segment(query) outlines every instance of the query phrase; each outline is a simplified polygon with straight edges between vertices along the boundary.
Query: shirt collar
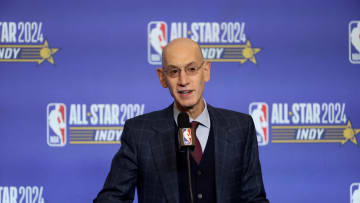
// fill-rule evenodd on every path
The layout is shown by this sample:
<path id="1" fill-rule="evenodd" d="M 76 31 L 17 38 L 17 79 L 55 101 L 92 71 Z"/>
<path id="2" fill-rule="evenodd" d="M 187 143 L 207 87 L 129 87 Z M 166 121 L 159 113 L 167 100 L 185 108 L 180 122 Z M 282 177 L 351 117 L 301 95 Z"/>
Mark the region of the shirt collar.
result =
<path id="1" fill-rule="evenodd" d="M 205 100 L 203 99 L 205 106 L 204 110 L 202 112 L 196 119 L 193 119 L 190 117 L 189 116 L 190 122 L 195 121 L 199 122 L 202 125 L 208 128 L 210 128 L 210 119 L 208 110 L 207 105 Z M 174 119 L 177 126 L 177 118 L 180 113 L 180 112 L 177 108 L 174 102 L 173 104 L 173 113 Z"/>

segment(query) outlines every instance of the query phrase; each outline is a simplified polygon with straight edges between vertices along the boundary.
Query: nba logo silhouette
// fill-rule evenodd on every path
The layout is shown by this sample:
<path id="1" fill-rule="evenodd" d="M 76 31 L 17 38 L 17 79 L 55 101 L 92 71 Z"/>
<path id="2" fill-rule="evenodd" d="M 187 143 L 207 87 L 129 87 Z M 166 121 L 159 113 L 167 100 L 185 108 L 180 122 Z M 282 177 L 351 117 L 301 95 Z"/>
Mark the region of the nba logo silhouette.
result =
<path id="1" fill-rule="evenodd" d="M 356 64 L 360 64 L 360 21 L 351 21 L 349 24 L 349 59 L 351 63 Z"/>
<path id="2" fill-rule="evenodd" d="M 161 21 L 151 21 L 148 25 L 148 61 L 150 64 L 157 65 L 161 64 L 161 60 L 162 52 L 163 48 L 167 45 L 167 25 L 165 22 Z"/>
<path id="3" fill-rule="evenodd" d="M 47 144 L 50 146 L 54 147 L 58 147 L 65 146 L 66 142 L 66 108 L 65 104 L 59 103 L 51 103 L 47 105 Z"/>
<path id="4" fill-rule="evenodd" d="M 184 144 L 187 145 L 192 145 L 191 130 L 191 128 L 183 128 L 182 131 L 184 140 Z"/>
<path id="5" fill-rule="evenodd" d="M 268 106 L 266 103 L 260 102 L 254 102 L 250 104 L 249 109 L 249 114 L 251 115 L 254 122 L 255 127 L 257 136 L 258 144 L 258 145 L 263 146 L 268 144 L 269 140 L 269 132 L 268 128 L 269 122 Z"/>
<path id="6" fill-rule="evenodd" d="M 352 185 L 351 183 L 350 190 L 350 203 L 360 203 L 360 183 L 353 183 Z"/>

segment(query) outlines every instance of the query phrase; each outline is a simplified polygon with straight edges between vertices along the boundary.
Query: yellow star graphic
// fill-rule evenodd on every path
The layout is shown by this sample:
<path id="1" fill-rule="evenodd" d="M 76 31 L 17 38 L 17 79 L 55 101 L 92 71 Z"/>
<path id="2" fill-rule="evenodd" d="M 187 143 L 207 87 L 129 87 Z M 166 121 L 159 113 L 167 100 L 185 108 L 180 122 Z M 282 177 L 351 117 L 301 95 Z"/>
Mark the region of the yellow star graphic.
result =
<path id="1" fill-rule="evenodd" d="M 252 49 L 251 44 L 249 40 L 246 43 L 246 44 L 242 51 L 242 55 L 244 56 L 244 59 L 240 59 L 240 63 L 242 64 L 246 62 L 248 60 L 249 60 L 255 64 L 257 63 L 255 58 L 255 54 L 259 52 L 262 49 L 258 48 L 253 48 Z"/>
<path id="2" fill-rule="evenodd" d="M 60 49 L 56 48 L 49 48 L 48 42 L 46 39 L 41 50 L 40 51 L 40 57 L 41 55 L 42 59 L 38 61 L 38 64 L 40 64 L 46 60 L 52 64 L 54 64 L 54 60 L 52 56 Z"/>
<path id="3" fill-rule="evenodd" d="M 345 140 L 342 141 L 342 144 L 345 144 L 348 140 L 349 142 L 349 140 L 355 144 L 357 144 L 357 141 L 356 136 L 359 132 L 360 134 L 360 129 L 353 129 L 352 126 L 350 119 L 347 123 L 347 125 L 343 132 L 343 137 L 344 135 Z"/>

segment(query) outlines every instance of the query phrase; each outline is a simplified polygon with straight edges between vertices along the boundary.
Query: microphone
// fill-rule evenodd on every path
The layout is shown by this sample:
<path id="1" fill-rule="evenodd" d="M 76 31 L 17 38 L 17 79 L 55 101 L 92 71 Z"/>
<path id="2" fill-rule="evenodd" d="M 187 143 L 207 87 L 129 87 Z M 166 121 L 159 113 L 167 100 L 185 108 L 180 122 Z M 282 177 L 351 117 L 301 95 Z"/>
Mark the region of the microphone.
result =
<path id="1" fill-rule="evenodd" d="M 191 125 L 189 121 L 189 117 L 187 113 L 181 112 L 178 116 L 177 121 L 179 129 L 178 134 L 179 147 L 180 151 L 186 151 L 186 149 L 191 149 L 189 150 L 193 151 L 195 147 L 195 145 L 194 129 L 191 128 Z"/>
<path id="2" fill-rule="evenodd" d="M 181 112 L 178 116 L 177 121 L 179 129 L 178 133 L 179 147 L 180 151 L 182 151 L 182 152 L 186 151 L 187 163 L 188 182 L 189 186 L 190 203 L 194 203 L 193 199 L 192 182 L 191 176 L 190 155 L 190 150 L 193 151 L 195 147 L 194 129 L 191 128 L 191 125 L 189 121 L 189 117 L 187 113 Z"/>

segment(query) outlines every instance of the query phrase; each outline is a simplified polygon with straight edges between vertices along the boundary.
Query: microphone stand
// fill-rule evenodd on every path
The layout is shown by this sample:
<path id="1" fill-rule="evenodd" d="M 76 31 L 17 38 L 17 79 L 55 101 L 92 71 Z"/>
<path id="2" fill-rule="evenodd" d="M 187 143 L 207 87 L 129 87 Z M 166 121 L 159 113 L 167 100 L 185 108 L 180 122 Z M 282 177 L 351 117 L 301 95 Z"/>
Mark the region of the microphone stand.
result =
<path id="1" fill-rule="evenodd" d="M 190 148 L 194 150 L 195 146 L 193 142 L 195 139 L 193 135 L 193 130 L 189 121 L 189 117 L 187 113 L 181 112 L 178 116 L 177 121 L 179 122 L 177 122 L 179 129 L 178 134 L 178 138 L 180 151 L 184 151 L 184 148 L 186 148 L 187 163 L 188 175 L 188 179 L 190 194 L 190 203 L 194 202 L 193 196 L 192 185 L 191 175 L 190 156 Z M 184 133 L 186 133 L 186 137 L 184 137 Z M 189 140 L 188 136 L 192 136 Z M 186 139 L 186 143 L 184 143 L 184 139 Z M 191 132 L 188 131 L 190 130 Z"/>
<path id="2" fill-rule="evenodd" d="M 190 150 L 188 146 L 186 149 L 187 160 L 188 176 L 189 187 L 190 193 L 190 202 L 193 203 L 193 196 L 192 185 L 191 176 L 190 161 Z"/>

